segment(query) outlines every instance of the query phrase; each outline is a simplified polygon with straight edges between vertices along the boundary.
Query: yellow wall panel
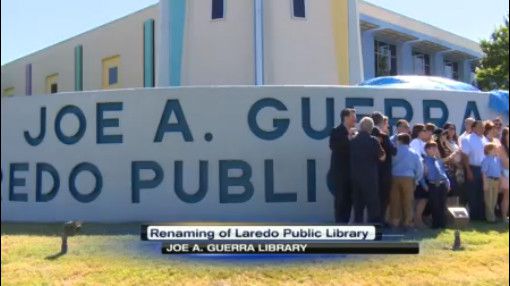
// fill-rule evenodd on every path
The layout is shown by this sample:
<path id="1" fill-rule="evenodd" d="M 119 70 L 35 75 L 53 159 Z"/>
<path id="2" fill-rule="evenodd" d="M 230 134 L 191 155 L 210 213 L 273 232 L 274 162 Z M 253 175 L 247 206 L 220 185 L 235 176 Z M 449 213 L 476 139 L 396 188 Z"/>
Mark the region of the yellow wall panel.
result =
<path id="1" fill-rule="evenodd" d="M 13 87 L 7 87 L 9 88 L 5 88 L 3 92 L 3 95 L 6 96 L 13 96 L 15 91 L 15 88 Z"/>
<path id="2" fill-rule="evenodd" d="M 51 87 L 53 84 L 57 84 L 57 88 L 59 88 L 58 85 L 58 80 L 59 76 L 58 73 L 57 73 L 50 75 L 46 77 L 46 86 L 45 90 L 46 94 L 51 94 Z M 57 91 L 58 93 L 58 90 Z"/>
<path id="3" fill-rule="evenodd" d="M 109 57 L 102 60 L 102 88 L 105 89 L 119 88 L 121 87 L 120 78 L 120 56 L 118 55 L 114 55 L 116 56 Z M 116 82 L 114 83 L 110 83 L 110 69 L 116 67 L 117 69 L 117 75 Z"/>
<path id="4" fill-rule="evenodd" d="M 348 85 L 350 80 L 349 75 L 350 68 L 349 65 L 349 5 L 348 0 L 331 0 L 331 4 L 333 31 L 333 36 L 335 43 L 336 60 L 338 72 L 339 84 L 344 85 Z"/>

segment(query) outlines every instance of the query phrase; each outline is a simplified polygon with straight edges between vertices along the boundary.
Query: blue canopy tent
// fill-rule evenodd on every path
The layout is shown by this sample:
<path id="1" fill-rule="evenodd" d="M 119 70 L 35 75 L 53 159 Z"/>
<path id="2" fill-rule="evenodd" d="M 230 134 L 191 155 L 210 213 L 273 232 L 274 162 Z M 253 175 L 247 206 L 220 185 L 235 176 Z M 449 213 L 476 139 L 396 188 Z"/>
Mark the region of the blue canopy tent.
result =
<path id="1" fill-rule="evenodd" d="M 504 113 L 508 114 L 509 112 L 509 91 L 499 90 L 495 90 L 490 92 L 489 105 L 490 108 L 498 112 L 499 113 Z"/>
<path id="2" fill-rule="evenodd" d="M 470 84 L 465 83 L 446 78 L 429 76 L 385 76 L 383 77 L 379 77 L 368 80 L 360 84 L 359 86 L 379 88 L 390 88 L 413 89 L 436 90 L 463 91 L 476 92 L 482 92 L 476 87 Z M 498 90 L 490 91 L 489 107 L 499 113 L 509 113 L 509 95 L 508 91 Z"/>
<path id="3" fill-rule="evenodd" d="M 478 88 L 472 85 L 446 78 L 427 76 L 387 76 L 383 77 L 379 77 L 368 80 L 360 84 L 360 86 L 373 87 L 398 88 L 418 89 L 433 90 L 445 90 L 464 91 L 481 92 Z"/>

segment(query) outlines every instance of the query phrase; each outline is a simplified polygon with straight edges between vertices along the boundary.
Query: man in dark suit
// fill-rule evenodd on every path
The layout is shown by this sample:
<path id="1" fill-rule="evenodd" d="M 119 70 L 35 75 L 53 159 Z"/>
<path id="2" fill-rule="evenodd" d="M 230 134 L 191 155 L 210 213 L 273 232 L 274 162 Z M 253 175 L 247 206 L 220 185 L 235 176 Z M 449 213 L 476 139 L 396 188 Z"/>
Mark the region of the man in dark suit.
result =
<path id="1" fill-rule="evenodd" d="M 349 141 L 351 137 L 351 130 L 356 126 L 356 110 L 347 108 L 341 111 L 341 124 L 332 130 L 329 141 L 329 145 L 332 152 L 331 157 L 330 169 L 328 175 L 334 187 L 335 193 L 335 200 L 334 204 L 335 210 L 335 219 L 336 223 L 347 224 L 350 220 L 352 205 L 350 175 L 350 160 Z"/>
<path id="2" fill-rule="evenodd" d="M 389 197 L 392 181 L 392 158 L 397 154 L 397 149 L 392 142 L 388 134 L 389 128 L 387 117 L 383 116 L 381 113 L 376 111 L 371 116 L 374 123 L 374 127 L 372 131 L 372 135 L 380 140 L 382 147 L 386 154 L 386 160 L 378 162 L 378 169 L 379 179 L 378 183 L 379 187 L 379 196 L 380 202 L 381 218 L 384 220 L 386 214 L 386 210 L 389 202 Z"/>
<path id="3" fill-rule="evenodd" d="M 350 152 L 351 180 L 353 191 L 353 200 L 355 212 L 355 223 L 363 223 L 363 218 L 364 208 L 367 207 L 368 219 L 369 223 L 382 223 L 380 206 L 379 191 L 379 173 L 378 166 L 379 162 L 383 162 L 386 158 L 385 152 L 377 138 L 371 135 L 374 127 L 373 120 L 369 117 L 364 117 L 360 122 L 360 131 L 350 142 Z"/>

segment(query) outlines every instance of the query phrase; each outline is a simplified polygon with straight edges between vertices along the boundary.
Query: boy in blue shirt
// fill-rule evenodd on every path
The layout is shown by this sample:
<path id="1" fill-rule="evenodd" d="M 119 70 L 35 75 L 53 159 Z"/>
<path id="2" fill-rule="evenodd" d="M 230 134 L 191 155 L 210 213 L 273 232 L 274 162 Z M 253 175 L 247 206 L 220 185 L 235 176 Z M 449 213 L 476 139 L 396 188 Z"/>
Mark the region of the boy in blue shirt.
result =
<path id="1" fill-rule="evenodd" d="M 481 165 L 483 180 L 484 199 L 485 205 L 485 217 L 488 222 L 496 222 L 495 212 L 494 211 L 497 203 L 498 195 L 500 187 L 500 178 L 502 171 L 501 166 L 501 161 L 497 154 L 497 147 L 494 143 L 490 143 L 484 146 L 484 152 L 486 156 L 483 160 Z"/>
<path id="2" fill-rule="evenodd" d="M 392 174 L 393 178 L 392 183 L 392 188 L 390 194 L 390 222 L 393 227 L 398 227 L 402 221 L 404 227 L 411 227 L 413 222 L 414 191 L 417 183 L 422 179 L 423 171 L 422 159 L 420 155 L 410 148 L 411 137 L 408 134 L 402 133 L 397 136 L 398 143 L 397 154 L 393 157 L 392 164 Z"/>
<path id="3" fill-rule="evenodd" d="M 445 171 L 444 163 L 439 159 L 439 152 L 437 143 L 433 142 L 429 142 L 425 144 L 425 149 L 426 155 L 423 160 L 424 170 L 424 176 L 420 183 L 423 189 L 428 192 L 430 205 L 432 216 L 432 228 L 442 228 L 446 227 L 446 208 L 447 194 L 450 190 L 450 182 Z"/>

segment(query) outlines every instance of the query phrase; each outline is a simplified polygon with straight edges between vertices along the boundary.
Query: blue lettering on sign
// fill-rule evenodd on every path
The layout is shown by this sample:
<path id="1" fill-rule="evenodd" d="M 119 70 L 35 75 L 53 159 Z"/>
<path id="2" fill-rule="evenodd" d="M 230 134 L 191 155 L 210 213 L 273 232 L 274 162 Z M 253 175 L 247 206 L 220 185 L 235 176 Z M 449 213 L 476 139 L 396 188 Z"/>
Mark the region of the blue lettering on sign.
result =
<path id="1" fill-rule="evenodd" d="M 104 119 L 104 112 L 109 111 L 123 111 L 123 102 L 109 102 L 105 103 L 98 103 L 96 107 L 96 140 L 97 144 L 118 144 L 123 142 L 123 137 L 121 134 L 109 135 L 104 135 L 104 129 L 107 127 L 119 127 L 119 118 L 112 118 Z"/>
<path id="2" fill-rule="evenodd" d="M 78 201 L 84 203 L 88 203 L 94 201 L 98 197 L 101 192 L 103 184 L 102 176 L 97 167 L 91 163 L 83 162 L 74 167 L 71 172 L 69 178 L 69 189 L 72 196 Z M 76 187 L 76 178 L 80 172 L 84 171 L 88 171 L 94 176 L 95 180 L 95 185 L 93 191 L 88 194 L 81 194 Z"/>
<path id="3" fill-rule="evenodd" d="M 24 137 L 27 143 L 32 146 L 36 146 L 42 143 L 43 140 L 45 136 L 46 130 L 46 107 L 41 107 L 40 116 L 40 131 L 38 136 L 36 137 L 32 137 L 28 131 L 24 131 Z"/>
<path id="4" fill-rule="evenodd" d="M 58 138 L 61 142 L 65 144 L 70 145 L 77 143 L 83 136 L 86 130 L 86 120 L 85 116 L 81 110 L 77 106 L 71 105 L 67 105 L 60 110 L 57 114 L 55 121 L 55 132 Z M 63 133 L 61 129 L 61 122 L 63 117 L 68 114 L 72 114 L 76 116 L 79 122 L 78 129 L 74 135 L 68 136 Z"/>
<path id="5" fill-rule="evenodd" d="M 442 126 L 446 123 L 447 123 L 449 117 L 449 113 L 448 109 L 446 105 L 443 101 L 437 100 L 423 100 L 423 114 L 424 122 L 429 123 L 433 123 L 437 126 Z M 440 118 L 432 118 L 431 114 L 431 110 L 432 108 L 436 108 L 441 109 L 442 114 Z"/>
<path id="6" fill-rule="evenodd" d="M 474 118 L 477 120 L 481 120 L 481 117 L 475 101 L 468 101 L 464 115 L 463 120 L 472 116 Z M 461 125 L 462 127 L 460 131 L 462 133 L 465 131 L 465 127 L 463 123 Z"/>
<path id="7" fill-rule="evenodd" d="M 53 199 L 57 195 L 60 185 L 60 180 L 59 175 L 56 169 L 51 165 L 47 163 L 36 163 L 36 202 L 47 202 Z M 43 171 L 51 175 L 53 181 L 53 185 L 49 192 L 43 194 L 42 185 Z"/>
<path id="8" fill-rule="evenodd" d="M 251 167 L 247 162 L 240 160 L 220 160 L 219 165 L 219 181 L 220 203 L 240 203 L 248 201 L 252 197 L 254 193 L 254 189 L 253 185 L 250 180 L 252 175 L 252 171 Z M 229 193 L 229 186 L 238 186 L 244 188 L 244 192 L 239 194 L 235 194 Z M 242 174 L 237 177 L 229 177 L 228 171 L 234 169 L 241 170 Z"/>
<path id="9" fill-rule="evenodd" d="M 196 203 L 202 200 L 205 196 L 207 192 L 208 188 L 208 161 L 199 161 L 199 186 L 198 191 L 193 194 L 189 194 L 184 191 L 183 184 L 183 161 L 176 161 L 174 165 L 175 167 L 175 186 L 174 186 L 176 194 L 183 202 L 190 203 Z"/>
<path id="10" fill-rule="evenodd" d="M 264 160 L 265 183 L 265 196 L 266 202 L 272 203 L 273 202 L 297 202 L 297 193 L 278 193 L 278 194 L 274 192 L 274 173 L 273 160 Z"/>
<path id="11" fill-rule="evenodd" d="M 15 173 L 19 171 L 28 171 L 29 167 L 28 163 L 11 163 L 10 165 L 9 178 L 9 201 L 26 202 L 28 201 L 28 195 L 25 193 L 15 193 L 14 190 L 15 187 L 24 187 L 26 184 L 26 179 L 24 178 L 20 178 L 15 176 Z"/>
<path id="12" fill-rule="evenodd" d="M 131 163 L 131 174 L 132 196 L 132 203 L 140 203 L 140 189 L 152 189 L 158 186 L 162 182 L 164 175 L 162 167 L 157 163 L 153 161 L 136 161 Z M 149 180 L 142 180 L 140 177 L 141 170 L 150 170 L 154 172 L 154 177 Z"/>
<path id="13" fill-rule="evenodd" d="M 477 120 L 481 120 L 481 118 L 477 105 L 475 101 L 468 101 L 465 112 L 464 116 L 464 120 L 465 119 L 471 116 L 472 116 Z"/>
<path id="14" fill-rule="evenodd" d="M 307 198 L 308 202 L 316 202 L 316 161 L 311 159 L 310 159 L 308 160 L 307 161 Z"/>
<path id="15" fill-rule="evenodd" d="M 345 104 L 347 108 L 351 108 L 355 109 L 358 107 L 364 107 L 362 106 L 369 107 L 373 107 L 374 105 L 374 99 L 372 98 L 346 98 Z M 356 115 L 358 120 L 366 116 L 370 116 L 368 114 L 364 114 L 358 113 Z"/>
<path id="16" fill-rule="evenodd" d="M 311 117 L 310 98 L 302 98 L 302 125 L 303 129 L 308 136 L 313 139 L 320 140 L 329 137 L 331 131 L 334 127 L 334 98 L 326 98 L 326 126 L 321 130 L 316 130 L 311 127 Z"/>
<path id="17" fill-rule="evenodd" d="M 180 132 L 186 142 L 192 142 L 193 138 L 185 117 L 181 106 L 179 100 L 172 99 L 167 101 L 154 140 L 154 142 L 162 142 L 165 133 L 170 132 Z M 177 123 L 169 123 L 170 118 L 173 112 L 177 119 Z"/>
<path id="18" fill-rule="evenodd" d="M 252 181 L 252 168 L 246 160 L 219 160 L 219 203 L 244 203 L 254 197 L 254 185 Z M 97 167 L 91 163 L 84 162 L 73 168 L 70 174 L 68 187 L 73 198 L 82 203 L 92 202 L 100 195 L 103 185 L 103 178 Z M 264 98 L 254 103 L 250 108 L 248 114 L 248 124 L 252 133 L 262 140 L 274 140 L 283 136 L 290 126 L 290 117 L 272 117 L 273 127 L 269 130 L 262 129 L 257 122 L 257 117 L 262 109 L 269 108 L 282 112 L 288 111 L 286 106 L 282 101 L 272 98 Z M 56 135 L 61 142 L 68 145 L 77 143 L 85 135 L 87 123 L 85 115 L 77 106 L 67 105 L 57 111 L 54 124 Z M 140 203 L 140 191 L 144 189 L 154 189 L 161 185 L 164 177 L 163 168 L 155 161 L 136 161 L 131 163 L 131 203 Z M 198 189 L 186 192 L 184 186 L 184 161 L 174 161 L 174 187 L 176 195 L 182 202 L 191 204 L 203 201 L 208 192 L 209 174 L 209 161 L 199 161 Z M 194 140 L 180 104 L 178 100 L 167 100 L 153 142 L 161 142 L 167 132 L 180 132 L 187 143 Z M 105 134 L 105 129 L 121 127 L 119 117 L 108 117 L 105 113 L 123 110 L 123 102 L 103 102 L 96 105 L 96 144 L 123 144 L 123 135 L 119 133 L 115 134 Z M 301 102 L 301 125 L 305 134 L 311 139 L 322 140 L 328 137 L 330 131 L 334 126 L 334 98 L 325 98 L 325 108 L 320 108 L 325 114 L 325 124 L 317 129 L 312 127 L 312 110 L 310 97 L 302 97 Z M 59 174 L 53 165 L 42 162 L 35 165 L 35 202 L 48 202 L 54 199 L 58 194 L 61 183 Z M 276 192 L 275 187 L 274 159 L 265 159 L 264 164 L 264 194 L 266 203 L 276 203 L 297 202 L 298 193 L 287 190 L 281 190 L 287 192 Z M 19 187 L 32 186 L 21 173 L 29 170 L 29 163 L 10 163 L 8 190 L 9 200 L 15 202 L 28 202 L 28 192 Z M 329 176 L 325 178 L 317 177 L 317 162 L 313 159 L 306 159 L 306 174 L 296 174 L 296 176 L 306 176 L 306 198 L 308 202 L 317 202 L 317 180 L 326 179 L 327 188 L 334 195 L 334 183 Z M 389 117 L 391 125 L 395 125 L 398 119 L 412 121 L 414 114 L 412 105 L 405 99 L 386 98 L 384 102 L 384 111 Z M 423 100 L 423 122 L 432 122 L 439 126 L 444 125 L 450 116 L 447 105 L 442 100 Z M 47 127 L 47 107 L 40 107 L 40 128 L 36 137 L 34 131 L 25 130 L 23 134 L 25 141 L 32 146 L 40 145 L 44 139 Z M 76 185 L 76 178 L 83 172 L 90 172 L 95 180 L 92 191 L 87 194 L 80 193 Z M 64 117 L 70 114 L 77 118 L 79 123 L 78 130 L 72 135 L 64 134 L 62 128 Z M 345 105 L 352 108 L 364 106 L 374 107 L 374 98 L 346 98 Z M 476 101 L 468 101 L 465 109 L 464 118 L 472 116 L 480 120 L 480 114 Z M 154 172 L 154 176 L 150 178 L 142 178 L 142 171 Z M 405 113 L 399 117 L 394 115 L 396 107 L 404 109 Z M 432 109 L 439 109 L 442 116 L 432 117 Z M 175 114 L 176 122 L 170 123 L 172 114 Z M 240 171 L 237 176 L 228 173 L 232 171 Z M 213 134 L 206 133 L 211 139 Z M 3 180 L 3 171 L 0 175 Z"/>
<path id="19" fill-rule="evenodd" d="M 286 106 L 280 101 L 276 99 L 272 98 L 265 98 L 256 102 L 250 109 L 248 113 L 248 124 L 251 131 L 254 134 L 259 138 L 265 140 L 274 140 L 279 138 L 285 133 L 288 128 L 290 123 L 290 119 L 273 119 L 273 124 L 274 130 L 268 131 L 261 129 L 258 124 L 256 120 L 257 115 L 260 110 L 267 107 L 271 107 L 279 111 L 287 111 Z"/>
<path id="20" fill-rule="evenodd" d="M 395 126 L 399 119 L 404 119 L 410 122 L 412 121 L 414 115 L 412 106 L 411 105 L 407 100 L 401 99 L 385 99 L 384 102 L 384 111 L 387 116 L 388 116 L 389 126 Z M 395 117 L 393 114 L 393 109 L 397 107 L 404 108 L 405 112 L 405 115 L 400 117 Z"/>

